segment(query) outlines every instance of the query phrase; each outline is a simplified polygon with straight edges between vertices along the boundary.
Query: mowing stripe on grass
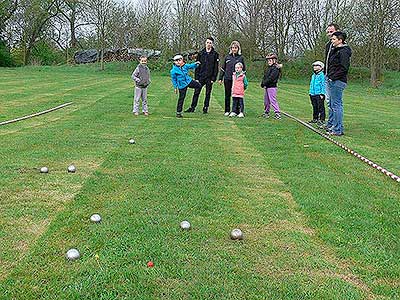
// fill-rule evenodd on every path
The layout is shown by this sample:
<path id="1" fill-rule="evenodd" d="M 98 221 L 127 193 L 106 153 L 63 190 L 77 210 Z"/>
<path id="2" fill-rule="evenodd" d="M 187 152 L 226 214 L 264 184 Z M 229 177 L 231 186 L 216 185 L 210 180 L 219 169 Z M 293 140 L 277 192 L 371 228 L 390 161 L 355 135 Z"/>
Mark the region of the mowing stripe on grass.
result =
<path id="1" fill-rule="evenodd" d="M 48 113 L 62 108 L 70 105 L 74 103 L 73 102 L 69 102 L 50 109 L 25 116 L 10 120 L 6 121 L 0 123 L 0 126 L 8 124 L 13 123 L 27 119 L 31 118 Z"/>
<path id="2" fill-rule="evenodd" d="M 397 182 L 399 182 L 400 184 L 400 177 L 392 172 L 391 172 L 372 161 L 361 155 L 357 152 L 340 143 L 336 141 L 326 134 L 323 133 L 313 127 L 305 122 L 285 112 L 281 113 L 296 121 L 315 132 L 336 145 L 340 147 L 347 152 L 351 154 L 367 164 L 381 172 Z"/>

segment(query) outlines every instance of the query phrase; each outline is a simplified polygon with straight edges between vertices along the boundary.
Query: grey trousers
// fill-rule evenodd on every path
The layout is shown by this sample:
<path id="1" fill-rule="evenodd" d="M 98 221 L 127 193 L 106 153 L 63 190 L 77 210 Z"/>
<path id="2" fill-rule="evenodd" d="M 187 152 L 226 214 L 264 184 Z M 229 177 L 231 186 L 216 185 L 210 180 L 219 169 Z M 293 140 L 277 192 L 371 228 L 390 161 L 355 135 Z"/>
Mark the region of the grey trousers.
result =
<path id="1" fill-rule="evenodd" d="M 140 98 L 142 98 L 142 111 L 144 112 L 148 112 L 147 99 L 147 87 L 145 88 L 135 87 L 134 101 L 133 106 L 133 113 L 135 113 L 139 112 Z"/>

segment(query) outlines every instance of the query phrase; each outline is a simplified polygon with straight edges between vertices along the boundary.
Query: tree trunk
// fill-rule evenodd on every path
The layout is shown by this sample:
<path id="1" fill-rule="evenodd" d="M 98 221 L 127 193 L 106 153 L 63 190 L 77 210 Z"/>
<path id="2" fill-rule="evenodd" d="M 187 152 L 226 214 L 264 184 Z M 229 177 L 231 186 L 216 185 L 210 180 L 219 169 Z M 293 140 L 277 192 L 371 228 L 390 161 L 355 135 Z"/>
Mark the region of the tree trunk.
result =
<path id="1" fill-rule="evenodd" d="M 74 49 L 77 47 L 77 42 L 75 30 L 75 14 L 74 11 L 71 15 L 70 26 L 71 39 L 70 40 L 70 47 Z"/>

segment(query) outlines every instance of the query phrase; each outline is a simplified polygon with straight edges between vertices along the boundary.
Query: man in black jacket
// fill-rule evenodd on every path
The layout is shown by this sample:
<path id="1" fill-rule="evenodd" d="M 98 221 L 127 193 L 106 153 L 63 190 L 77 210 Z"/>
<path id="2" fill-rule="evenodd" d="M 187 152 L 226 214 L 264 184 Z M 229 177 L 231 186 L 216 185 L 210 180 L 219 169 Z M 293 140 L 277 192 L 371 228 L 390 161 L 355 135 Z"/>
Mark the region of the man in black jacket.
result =
<path id="1" fill-rule="evenodd" d="M 199 81 L 202 87 L 195 89 L 191 105 L 185 112 L 194 112 L 197 105 L 199 96 L 204 85 L 206 86 L 206 92 L 203 109 L 203 113 L 207 113 L 208 111 L 212 89 L 212 85 L 216 80 L 218 72 L 219 58 L 219 54 L 215 50 L 213 46 L 214 40 L 211 36 L 206 40 L 206 44 L 205 48 L 200 51 L 197 59 L 201 64 L 196 68 L 195 73 L 195 80 Z"/>
<path id="2" fill-rule="evenodd" d="M 327 73 L 326 75 L 328 92 L 330 96 L 329 107 L 330 112 L 333 116 L 332 121 L 332 126 L 328 128 L 329 134 L 339 136 L 344 134 L 343 117 L 343 91 L 347 85 L 347 76 L 350 65 L 350 60 L 352 52 L 349 46 L 345 42 L 346 34 L 342 32 L 336 32 L 332 34 L 331 42 L 333 47 L 328 59 Z"/>
<path id="3" fill-rule="evenodd" d="M 326 33 L 329 40 L 326 44 L 325 47 L 325 63 L 324 74 L 327 74 L 327 71 L 328 61 L 331 51 L 333 48 L 331 40 L 332 34 L 338 31 L 340 31 L 340 29 L 338 25 L 334 23 L 331 23 L 327 26 Z"/>
<path id="4" fill-rule="evenodd" d="M 327 26 L 326 33 L 329 40 L 326 44 L 325 47 L 325 60 L 324 73 L 326 77 L 326 86 L 325 91 L 326 89 L 325 99 L 329 109 L 329 99 L 330 101 L 329 89 L 327 85 L 328 81 L 327 80 L 327 73 L 328 63 L 329 57 L 333 48 L 333 46 L 331 40 L 332 34 L 340 30 L 339 26 L 335 23 L 331 23 Z M 327 123 L 326 128 L 328 128 L 332 127 L 333 123 L 333 118 L 332 111 L 328 109 L 328 119 Z"/>

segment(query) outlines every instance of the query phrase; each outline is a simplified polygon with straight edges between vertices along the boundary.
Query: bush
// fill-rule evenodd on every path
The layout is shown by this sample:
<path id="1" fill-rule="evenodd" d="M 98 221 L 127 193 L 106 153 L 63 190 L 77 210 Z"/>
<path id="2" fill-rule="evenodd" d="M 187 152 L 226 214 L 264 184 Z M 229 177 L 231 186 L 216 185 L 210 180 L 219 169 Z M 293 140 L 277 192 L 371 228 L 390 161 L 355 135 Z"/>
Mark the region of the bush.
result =
<path id="1" fill-rule="evenodd" d="M 11 67 L 15 65 L 10 53 L 9 49 L 4 41 L 0 40 L 0 67 Z"/>
<path id="2" fill-rule="evenodd" d="M 63 52 L 53 47 L 45 41 L 41 41 L 37 43 L 32 51 L 31 56 L 31 63 L 43 65 L 51 65 L 60 64 L 65 62 L 65 58 Z"/>

